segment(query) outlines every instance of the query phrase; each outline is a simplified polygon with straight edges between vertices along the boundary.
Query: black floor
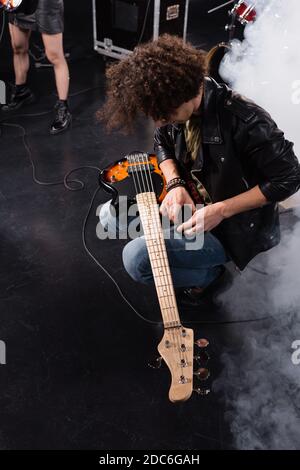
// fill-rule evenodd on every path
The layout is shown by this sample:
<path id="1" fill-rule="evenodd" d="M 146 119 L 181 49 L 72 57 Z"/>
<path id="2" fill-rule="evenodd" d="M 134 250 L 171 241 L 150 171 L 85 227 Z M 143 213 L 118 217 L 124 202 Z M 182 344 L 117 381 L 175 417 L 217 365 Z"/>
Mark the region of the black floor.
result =
<path id="1" fill-rule="evenodd" d="M 91 165 L 101 168 L 134 149 L 152 150 L 152 125 L 143 121 L 134 136 L 107 135 L 95 119 L 95 113 L 104 99 L 104 65 L 101 57 L 91 53 L 88 58 L 71 63 L 71 106 L 74 117 L 72 130 L 62 135 L 53 137 L 48 135 L 52 107 L 55 101 L 52 70 L 40 69 L 31 73 L 32 84 L 40 95 L 40 101 L 13 117 L 1 117 L 0 153 L 1 254 L 0 277 L 1 286 L 0 339 L 6 342 L 8 364 L 0 366 L 0 449 L 216 449 L 249 448 L 297 447 L 299 415 L 298 370 L 290 367 L 290 345 L 300 332 L 295 314 L 297 301 L 274 304 L 277 268 L 266 255 L 260 256 L 240 279 L 236 274 L 234 287 L 223 294 L 217 303 L 206 302 L 202 311 L 181 311 L 183 323 L 194 328 L 196 337 L 208 337 L 211 347 L 212 393 L 203 398 L 194 395 L 186 404 L 174 405 L 168 401 L 169 372 L 164 366 L 157 372 L 146 365 L 153 358 L 163 330 L 156 323 L 160 318 L 154 290 L 134 283 L 123 270 L 121 260 L 123 241 L 101 241 L 96 238 L 97 207 L 108 198 L 101 191 L 97 194 L 87 222 L 86 235 L 88 248 L 117 281 L 124 293 L 144 318 L 139 317 L 122 299 L 113 283 L 86 252 L 82 240 L 82 229 L 97 183 L 97 170 L 83 169 L 72 175 L 86 184 L 83 191 L 69 191 L 61 184 L 48 184 L 62 181 L 65 174 L 74 168 Z M 195 13 L 190 22 L 189 39 L 207 49 L 226 36 L 219 24 L 207 23 L 199 32 Z M 291 214 L 282 215 L 283 227 L 291 229 L 297 223 Z M 12 80 L 12 72 L 8 61 L 3 66 L 4 80 Z M 282 261 L 282 250 L 274 254 Z M 287 444 L 281 437 L 288 432 Z M 33 166 L 35 178 L 40 184 L 33 182 Z M 278 410 L 276 416 L 271 414 L 274 408 Z"/>

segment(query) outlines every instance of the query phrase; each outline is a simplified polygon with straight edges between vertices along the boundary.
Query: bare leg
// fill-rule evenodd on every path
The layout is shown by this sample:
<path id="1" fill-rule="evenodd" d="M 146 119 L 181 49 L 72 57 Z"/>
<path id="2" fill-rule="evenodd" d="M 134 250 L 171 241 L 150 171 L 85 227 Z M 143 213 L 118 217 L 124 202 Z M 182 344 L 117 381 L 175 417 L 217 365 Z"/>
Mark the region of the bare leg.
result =
<path id="1" fill-rule="evenodd" d="M 46 55 L 49 61 L 53 64 L 54 68 L 56 82 L 57 92 L 60 100 L 67 100 L 69 88 L 69 68 L 64 56 L 63 45 L 63 37 L 62 33 L 51 35 L 43 33 L 42 36 L 45 48 Z"/>
<path id="2" fill-rule="evenodd" d="M 22 85 L 26 83 L 29 66 L 30 65 L 28 52 L 29 46 L 29 42 L 31 31 L 21 29 L 15 25 L 9 24 L 9 27 L 13 52 L 13 59 L 15 75 L 15 81 L 16 85 Z"/>

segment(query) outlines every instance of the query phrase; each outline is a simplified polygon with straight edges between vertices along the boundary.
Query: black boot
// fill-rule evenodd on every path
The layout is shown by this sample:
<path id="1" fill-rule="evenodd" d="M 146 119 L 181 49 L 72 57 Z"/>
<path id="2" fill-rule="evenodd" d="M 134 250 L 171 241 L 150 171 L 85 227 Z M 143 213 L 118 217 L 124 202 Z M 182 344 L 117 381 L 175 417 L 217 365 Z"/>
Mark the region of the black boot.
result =
<path id="1" fill-rule="evenodd" d="M 67 102 L 68 101 L 58 100 L 54 108 L 56 113 L 55 118 L 53 122 L 50 127 L 50 134 L 54 135 L 64 131 L 67 130 L 70 125 L 72 121 L 72 116 L 69 109 Z"/>
<path id="2" fill-rule="evenodd" d="M 229 270 L 222 266 L 218 275 L 214 281 L 212 281 L 206 288 L 197 287 L 177 288 L 176 291 L 178 304 L 182 306 L 189 307 L 197 307 L 203 305 L 203 302 L 205 302 L 213 295 L 218 293 L 218 294 L 230 288 L 233 282 L 233 277 Z"/>
<path id="3" fill-rule="evenodd" d="M 30 104 L 36 101 L 36 98 L 33 92 L 29 89 L 27 85 L 16 85 L 18 86 L 14 86 L 11 95 L 9 102 L 6 105 L 2 106 L 1 110 L 5 112 L 10 111 L 18 110 L 20 108 L 25 105 Z"/>

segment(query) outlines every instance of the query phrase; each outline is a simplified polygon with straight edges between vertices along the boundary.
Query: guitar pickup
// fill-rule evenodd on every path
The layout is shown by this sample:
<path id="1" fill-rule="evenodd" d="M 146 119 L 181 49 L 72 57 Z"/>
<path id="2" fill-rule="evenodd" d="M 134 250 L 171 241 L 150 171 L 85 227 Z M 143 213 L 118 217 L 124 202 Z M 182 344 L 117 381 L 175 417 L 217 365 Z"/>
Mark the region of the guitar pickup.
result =
<path id="1" fill-rule="evenodd" d="M 130 174 L 138 172 L 150 172 L 154 171 L 154 167 L 152 164 L 148 163 L 137 163 L 137 164 L 129 166 L 127 171 L 129 175 Z"/>

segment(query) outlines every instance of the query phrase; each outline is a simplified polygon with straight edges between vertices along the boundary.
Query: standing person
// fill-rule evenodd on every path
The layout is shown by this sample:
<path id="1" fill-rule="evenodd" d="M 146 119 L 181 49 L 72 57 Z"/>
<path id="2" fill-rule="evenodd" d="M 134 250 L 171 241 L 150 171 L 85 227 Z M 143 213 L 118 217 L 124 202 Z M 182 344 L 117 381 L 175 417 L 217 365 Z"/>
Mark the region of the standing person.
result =
<path id="1" fill-rule="evenodd" d="M 31 31 L 38 31 L 41 33 L 47 58 L 53 66 L 54 70 L 58 99 L 54 108 L 55 112 L 55 116 L 50 128 L 50 134 L 56 134 L 66 130 L 71 123 L 72 117 L 68 106 L 69 76 L 69 69 L 64 55 L 63 44 L 64 16 L 64 4 L 63 0 L 25 0 L 22 4 L 19 9 L 14 12 L 9 13 L 9 27 L 12 47 L 13 49 L 13 59 L 15 75 L 15 85 L 9 102 L 6 106 L 2 107 L 2 111 L 9 111 L 16 110 L 25 105 L 35 101 L 35 96 L 27 84 L 27 77 L 30 63 L 28 54 Z"/>
<path id="2" fill-rule="evenodd" d="M 181 207 L 186 204 L 192 206 L 194 216 L 176 228 L 184 237 L 167 239 L 166 243 L 170 266 L 175 288 L 185 288 L 181 300 L 188 305 L 197 305 L 209 287 L 217 282 L 222 282 L 225 264 L 231 260 L 242 271 L 257 254 L 275 247 L 280 241 L 280 229 L 278 204 L 300 189 L 300 166 L 293 150 L 293 144 L 286 139 L 269 114 L 256 104 L 206 75 L 206 60 L 201 52 L 175 36 L 164 35 L 157 40 L 137 47 L 131 55 L 108 69 L 107 100 L 99 115 L 109 128 L 132 128 L 138 115 L 143 113 L 155 122 L 154 147 L 162 171 L 168 184 L 167 194 L 160 208 L 161 212 L 176 224 Z M 146 283 L 154 282 L 144 236 L 131 240 L 125 247 L 123 253 L 124 268 L 135 281 Z M 200 177 L 199 188 L 206 196 L 205 208 L 196 209 L 181 171 L 182 167 L 196 172 Z M 186 251 L 188 238 L 204 231 L 204 244 L 200 250 Z M 109 211 L 100 213 L 100 221 L 104 227 L 108 227 Z"/>

